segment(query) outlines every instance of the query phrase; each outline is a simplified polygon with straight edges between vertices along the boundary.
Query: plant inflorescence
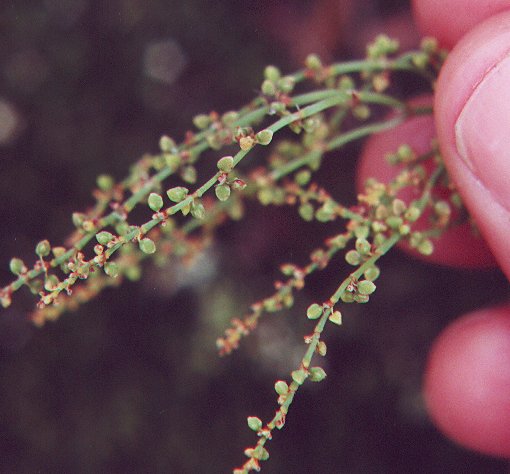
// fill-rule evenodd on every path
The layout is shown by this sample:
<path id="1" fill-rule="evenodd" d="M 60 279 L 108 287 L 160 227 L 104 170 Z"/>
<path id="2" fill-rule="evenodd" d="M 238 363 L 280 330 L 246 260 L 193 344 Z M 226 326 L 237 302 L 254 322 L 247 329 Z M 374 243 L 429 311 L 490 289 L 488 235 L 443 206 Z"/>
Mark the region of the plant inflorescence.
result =
<path id="1" fill-rule="evenodd" d="M 390 184 L 369 180 L 354 206 L 344 206 L 313 180 L 313 175 L 320 167 L 325 155 L 355 140 L 393 128 L 412 117 L 431 113 L 431 107 L 415 105 L 390 94 L 394 74 L 413 74 L 432 88 L 445 56 L 433 39 L 424 39 L 419 50 L 400 54 L 396 41 L 380 35 L 367 49 L 367 57 L 362 60 L 326 65 L 315 55 L 308 56 L 303 70 L 285 76 L 274 65 L 266 68 L 258 96 L 244 108 L 220 114 L 213 112 L 196 116 L 194 120 L 195 131 L 188 131 L 180 144 L 168 136 L 161 136 L 158 153 L 145 155 L 132 166 L 127 178 L 117 183 L 108 175 L 100 175 L 93 193 L 96 203 L 92 208 L 72 215 L 74 230 L 60 246 L 43 239 L 35 246 L 36 262 L 30 266 L 17 257 L 10 260 L 10 269 L 16 278 L 0 291 L 0 305 L 7 308 L 18 289 L 27 288 L 38 300 L 30 317 L 38 327 L 92 299 L 106 287 L 120 284 L 124 279 L 137 280 L 141 277 L 141 263 L 148 258 L 162 265 L 171 257 L 191 260 L 212 241 L 215 229 L 228 219 L 237 220 L 243 218 L 245 200 L 254 200 L 263 205 L 290 206 L 304 221 L 345 222 L 322 246 L 312 251 L 305 266 L 289 263 L 281 266 L 282 279 L 276 282 L 273 294 L 251 305 L 244 317 L 233 318 L 230 326 L 216 342 L 221 355 L 229 354 L 254 330 L 263 315 L 294 306 L 295 293 L 303 288 L 309 275 L 326 267 L 335 255 L 344 250 L 351 272 L 338 281 L 328 300 L 311 304 L 306 311 L 307 318 L 316 322 L 313 332 L 304 337 L 306 348 L 302 359 L 287 381 L 279 380 L 274 384 L 278 407 L 273 418 L 266 422 L 255 416 L 248 417 L 248 426 L 258 437 L 257 443 L 245 450 L 247 461 L 233 472 L 238 473 L 260 470 L 260 463 L 269 457 L 266 445 L 275 430 L 282 428 L 295 395 L 305 381 L 319 382 L 327 376 L 324 369 L 312 363 L 315 356 L 326 356 L 327 347 L 321 337 L 328 323 L 342 325 L 342 304 L 369 302 L 380 273 L 377 261 L 402 240 L 422 254 L 429 255 L 433 250 L 432 238 L 451 225 L 452 208 L 461 206 L 448 181 L 437 146 L 432 142 L 428 152 L 420 155 L 405 143 L 386 158 L 399 169 Z M 201 162 L 205 168 L 212 151 L 215 155 L 215 169 L 210 177 L 201 181 Z M 269 150 L 267 163 L 250 163 L 265 146 Z M 132 212 L 137 206 L 145 210 L 145 221 L 137 224 Z M 408 203 L 399 195 L 404 188 L 413 188 L 415 198 Z M 296 136 L 276 141 L 275 137 L 289 128 Z M 418 231 L 414 224 L 419 220 L 423 222 Z M 421 216 L 429 215 L 425 225 Z"/>

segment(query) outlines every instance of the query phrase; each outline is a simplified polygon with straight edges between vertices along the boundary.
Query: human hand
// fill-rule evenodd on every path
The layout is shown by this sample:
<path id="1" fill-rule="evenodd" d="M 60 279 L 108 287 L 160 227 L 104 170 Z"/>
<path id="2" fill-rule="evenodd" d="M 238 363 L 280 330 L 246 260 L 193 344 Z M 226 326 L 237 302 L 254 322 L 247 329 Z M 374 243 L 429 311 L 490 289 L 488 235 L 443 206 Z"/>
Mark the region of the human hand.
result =
<path id="1" fill-rule="evenodd" d="M 435 122 L 428 118 L 418 118 L 403 126 L 394 133 L 376 136 L 367 144 L 359 169 L 359 183 L 369 176 L 369 170 L 377 169 L 377 178 L 387 177 L 392 171 L 379 161 L 385 152 L 392 151 L 401 143 L 408 143 L 418 149 L 427 146 L 432 136 L 437 135 L 447 168 L 476 224 L 505 275 L 510 278 L 510 75 L 510 1 L 498 0 L 483 2 L 476 0 L 413 0 L 415 18 L 423 34 L 437 36 L 442 46 L 453 49 L 440 75 L 434 100 Z M 464 446 L 488 454 L 510 458 L 510 305 L 480 310 L 462 317 L 440 335 L 431 352 L 425 376 L 424 393 L 427 406 L 432 419 L 443 432 Z M 465 227 L 448 234 L 438 242 L 433 261 L 470 267 L 490 265 L 490 258 L 483 243 L 475 239 Z"/>

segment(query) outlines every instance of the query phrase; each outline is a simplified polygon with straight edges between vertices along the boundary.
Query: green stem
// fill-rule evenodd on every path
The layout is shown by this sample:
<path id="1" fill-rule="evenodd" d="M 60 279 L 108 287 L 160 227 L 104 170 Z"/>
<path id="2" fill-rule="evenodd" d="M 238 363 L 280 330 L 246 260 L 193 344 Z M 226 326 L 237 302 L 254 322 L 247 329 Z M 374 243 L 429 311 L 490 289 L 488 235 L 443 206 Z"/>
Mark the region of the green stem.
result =
<path id="1" fill-rule="evenodd" d="M 325 151 L 331 151 L 340 148 L 350 142 L 364 137 L 373 134 L 394 128 L 405 121 L 407 115 L 400 115 L 395 118 L 363 126 L 339 135 L 325 144 L 321 150 L 313 150 L 301 157 L 289 162 L 275 170 L 271 174 L 271 178 L 277 180 L 314 161 L 321 157 Z"/>
<path id="2" fill-rule="evenodd" d="M 394 128 L 405 121 L 407 117 L 407 114 L 401 114 L 391 119 L 363 126 L 340 135 L 328 143 L 326 150 L 329 151 L 339 148 L 350 142 L 364 137 L 373 134 L 388 130 Z"/>
<path id="3" fill-rule="evenodd" d="M 346 278 L 343 281 L 331 297 L 314 329 L 314 332 L 304 356 L 301 362 L 301 367 L 307 370 L 310 365 L 318 345 L 328 319 L 333 310 L 334 306 L 341 298 L 353 278 L 359 279 L 367 269 L 371 267 L 404 237 L 396 232 L 377 248 L 372 256 L 368 259 Z M 289 386 L 289 390 L 285 400 L 278 411 L 267 425 L 270 432 L 274 430 L 286 415 L 297 391 L 302 385 L 293 380 Z M 444 165 L 439 165 L 430 176 L 425 186 L 421 197 L 412 203 L 423 211 L 430 198 L 431 191 L 438 180 L 444 172 Z M 258 440 L 257 445 L 264 446 L 270 437 L 263 436 Z"/>
<path id="4" fill-rule="evenodd" d="M 283 117 L 267 128 L 275 132 L 294 122 L 306 118 L 329 108 L 348 103 L 353 95 L 343 91 L 326 89 L 310 92 L 292 97 L 292 104 L 296 106 L 308 105 L 300 110 Z M 328 68 L 329 77 L 345 74 L 384 71 L 382 70 L 407 71 L 422 74 L 412 63 L 413 52 L 391 59 L 351 61 L 332 65 Z M 57 267 L 75 256 L 76 252 L 82 250 L 94 237 L 99 230 L 122 220 L 122 216 L 118 212 L 114 211 L 99 219 L 93 231 L 86 233 L 67 251 L 63 255 L 48 262 L 51 268 Z M 122 208 L 128 213 L 150 192 L 156 188 L 175 171 L 167 167 L 157 173 L 146 183 L 123 203 Z M 383 124 L 374 124 L 343 134 L 327 144 L 326 150 L 331 150 L 357 138 L 379 131 L 391 128 L 403 120 L 402 115 L 399 119 L 393 119 Z M 233 126 L 246 126 L 261 120 L 270 111 L 265 98 L 259 97 L 241 110 L 239 118 Z M 178 152 L 185 151 L 195 158 L 209 148 L 206 139 L 211 130 L 207 130 L 194 135 L 190 141 L 178 147 Z M 389 96 L 361 91 L 358 95 L 362 101 L 388 106 L 400 109 L 404 108 L 405 104 Z M 201 186 L 191 197 L 167 210 L 169 214 L 175 213 L 191 203 L 192 199 L 201 196 L 215 184 L 219 175 L 218 173 Z M 2 290 L 9 293 L 14 292 L 33 279 L 43 274 L 45 269 L 31 269 Z M 323 152 L 315 151 L 288 167 L 275 176 L 275 180 L 318 156 Z M 141 227 L 142 232 L 147 232 L 160 223 L 163 219 L 153 219 Z M 303 70 L 291 75 L 297 83 L 306 79 L 305 71 Z M 120 185 L 125 188 L 133 184 L 136 175 L 125 179 Z M 430 113 L 430 108 L 418 107 L 414 109 L 414 114 Z M 236 165 L 243 159 L 247 152 L 241 151 L 234 156 Z M 107 206 L 99 202 L 95 210 L 100 215 L 106 210 Z M 136 238 L 139 231 L 134 231 L 124 238 Z M 114 253 L 118 246 L 108 249 L 108 256 Z"/>

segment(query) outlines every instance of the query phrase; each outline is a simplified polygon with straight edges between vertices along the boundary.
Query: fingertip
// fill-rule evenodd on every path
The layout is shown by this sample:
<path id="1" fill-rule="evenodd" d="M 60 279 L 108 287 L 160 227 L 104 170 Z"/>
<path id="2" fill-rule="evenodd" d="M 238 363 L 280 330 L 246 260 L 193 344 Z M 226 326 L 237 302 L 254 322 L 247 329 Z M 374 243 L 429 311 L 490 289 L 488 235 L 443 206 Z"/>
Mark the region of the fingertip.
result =
<path id="1" fill-rule="evenodd" d="M 508 124 L 510 120 L 510 95 L 507 85 L 510 80 L 510 11 L 489 19 L 467 34 L 452 51 L 441 71 L 437 86 L 434 109 L 440 147 L 448 170 L 459 190 L 468 209 L 475 219 L 478 227 L 506 275 L 510 278 L 510 243 L 508 236 L 510 229 L 510 195 L 507 188 L 510 181 L 510 140 L 508 136 Z"/>
<path id="2" fill-rule="evenodd" d="M 424 380 L 424 395 L 429 414 L 436 425 L 449 437 L 465 447 L 490 455 L 510 458 L 510 306 L 481 310 L 463 317 L 451 324 L 437 339 L 430 353 Z"/>

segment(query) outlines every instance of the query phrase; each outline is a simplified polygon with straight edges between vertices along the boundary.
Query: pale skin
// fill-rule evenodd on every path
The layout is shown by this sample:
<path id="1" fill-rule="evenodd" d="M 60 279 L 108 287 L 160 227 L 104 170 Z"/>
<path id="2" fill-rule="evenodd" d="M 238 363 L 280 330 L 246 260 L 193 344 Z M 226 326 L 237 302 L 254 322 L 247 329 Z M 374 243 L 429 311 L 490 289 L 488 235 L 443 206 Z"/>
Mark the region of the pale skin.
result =
<path id="1" fill-rule="evenodd" d="M 486 243 L 473 241 L 467 229 L 444 238 L 438 245 L 438 251 L 433 258 L 434 262 L 473 267 L 490 265 L 493 261 L 486 250 L 485 243 L 504 274 L 510 278 L 510 0 L 413 0 L 414 18 L 422 34 L 436 36 L 444 47 L 451 49 L 450 56 L 441 73 L 434 98 L 434 120 L 426 119 L 417 125 L 404 127 L 391 137 L 387 135 L 374 137 L 367 145 L 359 170 L 359 182 L 363 181 L 369 169 L 377 169 L 376 175 L 383 177 L 390 173 L 381 157 L 403 142 L 420 147 L 433 135 L 437 135 L 447 168 Z M 510 459 L 510 305 L 482 309 L 461 317 L 439 336 L 431 351 L 424 379 L 424 394 L 430 417 L 447 436 L 467 448 L 491 455 Z"/>

